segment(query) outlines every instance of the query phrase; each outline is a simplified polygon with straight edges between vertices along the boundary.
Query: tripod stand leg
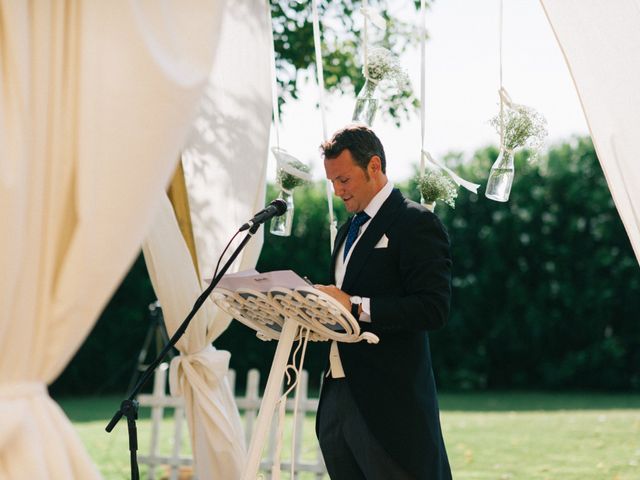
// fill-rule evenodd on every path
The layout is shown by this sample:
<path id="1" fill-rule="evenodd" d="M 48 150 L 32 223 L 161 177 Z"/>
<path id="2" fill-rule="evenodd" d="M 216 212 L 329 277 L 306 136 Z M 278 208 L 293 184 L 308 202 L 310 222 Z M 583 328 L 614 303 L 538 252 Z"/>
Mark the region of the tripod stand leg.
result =
<path id="1" fill-rule="evenodd" d="M 294 320 L 286 319 L 282 329 L 272 365 L 251 440 L 246 466 L 242 476 L 242 480 L 256 480 L 258 472 L 262 453 L 277 402 L 282 392 L 282 383 L 289 356 L 298 330 L 298 325 Z"/>

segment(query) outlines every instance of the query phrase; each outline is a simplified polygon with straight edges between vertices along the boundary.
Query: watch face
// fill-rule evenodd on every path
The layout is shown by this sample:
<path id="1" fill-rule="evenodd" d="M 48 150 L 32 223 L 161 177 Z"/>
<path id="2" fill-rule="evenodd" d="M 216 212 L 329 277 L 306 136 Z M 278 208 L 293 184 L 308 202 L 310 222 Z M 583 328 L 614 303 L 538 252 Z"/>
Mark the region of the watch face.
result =
<path id="1" fill-rule="evenodd" d="M 362 298 L 359 296 L 351 296 L 350 299 L 350 303 L 355 304 L 357 305 L 362 303 Z"/>

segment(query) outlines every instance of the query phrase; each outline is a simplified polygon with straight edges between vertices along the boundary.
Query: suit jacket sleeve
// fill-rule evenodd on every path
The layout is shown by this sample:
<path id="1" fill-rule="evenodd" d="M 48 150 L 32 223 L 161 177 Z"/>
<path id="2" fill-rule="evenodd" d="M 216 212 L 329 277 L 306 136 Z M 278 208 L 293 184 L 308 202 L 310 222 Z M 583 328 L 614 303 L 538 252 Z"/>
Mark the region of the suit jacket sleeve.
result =
<path id="1" fill-rule="evenodd" d="M 389 294 L 371 297 L 371 330 L 407 330 L 412 331 L 440 329 L 447 321 L 449 312 L 451 291 L 451 267 L 450 246 L 447 232 L 437 216 L 421 208 L 410 210 L 403 221 L 399 222 L 397 237 L 398 246 L 396 250 L 398 273 L 400 288 Z"/>

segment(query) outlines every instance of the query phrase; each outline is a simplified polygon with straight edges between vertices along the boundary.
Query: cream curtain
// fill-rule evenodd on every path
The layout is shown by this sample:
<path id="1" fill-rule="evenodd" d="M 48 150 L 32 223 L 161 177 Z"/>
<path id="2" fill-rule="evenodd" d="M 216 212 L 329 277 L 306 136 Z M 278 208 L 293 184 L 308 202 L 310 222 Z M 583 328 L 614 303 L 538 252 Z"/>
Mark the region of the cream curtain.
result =
<path id="1" fill-rule="evenodd" d="M 0 479 L 91 479 L 100 477 L 67 418 L 47 393 L 46 386 L 60 374 L 92 327 L 100 311 L 135 256 L 173 169 L 212 63 L 218 30 L 219 10 L 216 1 L 48 1 L 28 2 L 0 0 L 0 255 L 3 274 L 0 278 Z"/>
<path id="2" fill-rule="evenodd" d="M 271 112 L 270 67 L 267 4 L 264 0 L 229 0 L 224 10 L 219 46 L 209 82 L 183 156 L 183 163 L 191 213 L 199 271 L 205 278 L 211 278 L 219 255 L 238 227 L 264 206 L 265 198 L 265 180 Z M 217 350 L 210 345 L 228 326 L 230 319 L 207 300 L 178 345 L 181 354 L 172 361 L 170 372 L 172 393 L 184 396 L 197 476 L 202 479 L 216 478 L 232 480 L 240 477 L 246 458 L 243 432 L 233 394 L 226 379 L 230 356 L 229 352 Z M 166 199 L 143 248 L 146 263 L 170 333 L 175 332 L 206 285 L 200 283 L 170 202 Z M 255 266 L 262 243 L 262 229 L 249 243 L 230 271 Z"/>
<path id="3" fill-rule="evenodd" d="M 640 24 L 640 0 L 540 0 L 562 50 L 571 73 L 586 117 L 597 153 L 615 203 L 637 257 L 640 263 L 640 163 L 638 159 L 638 129 L 640 125 Z"/>
<path id="4" fill-rule="evenodd" d="M 233 480 L 238 477 L 246 456 L 241 423 L 232 392 L 226 378 L 230 356 L 228 352 L 215 350 L 211 345 L 211 324 L 215 315 L 215 305 L 208 300 L 191 322 L 187 331 L 177 345 L 181 354 L 172 361 L 170 375 L 172 394 L 184 396 L 198 478 L 221 478 Z M 154 288 L 162 304 L 164 319 L 172 335 L 190 311 L 195 300 L 202 291 L 195 269 L 169 200 L 165 197 L 161 208 L 143 246 L 144 257 Z"/>

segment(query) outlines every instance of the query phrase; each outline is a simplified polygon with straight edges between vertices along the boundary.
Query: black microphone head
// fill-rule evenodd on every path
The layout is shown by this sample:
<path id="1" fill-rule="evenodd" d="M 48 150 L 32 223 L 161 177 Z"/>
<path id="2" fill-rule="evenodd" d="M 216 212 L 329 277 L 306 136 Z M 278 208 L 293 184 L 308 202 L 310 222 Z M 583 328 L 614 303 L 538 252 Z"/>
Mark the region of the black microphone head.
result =
<path id="1" fill-rule="evenodd" d="M 283 214 L 287 211 L 287 205 L 286 201 L 280 198 L 277 198 L 271 202 L 271 206 L 272 204 L 276 209 L 276 215 L 279 216 Z"/>

